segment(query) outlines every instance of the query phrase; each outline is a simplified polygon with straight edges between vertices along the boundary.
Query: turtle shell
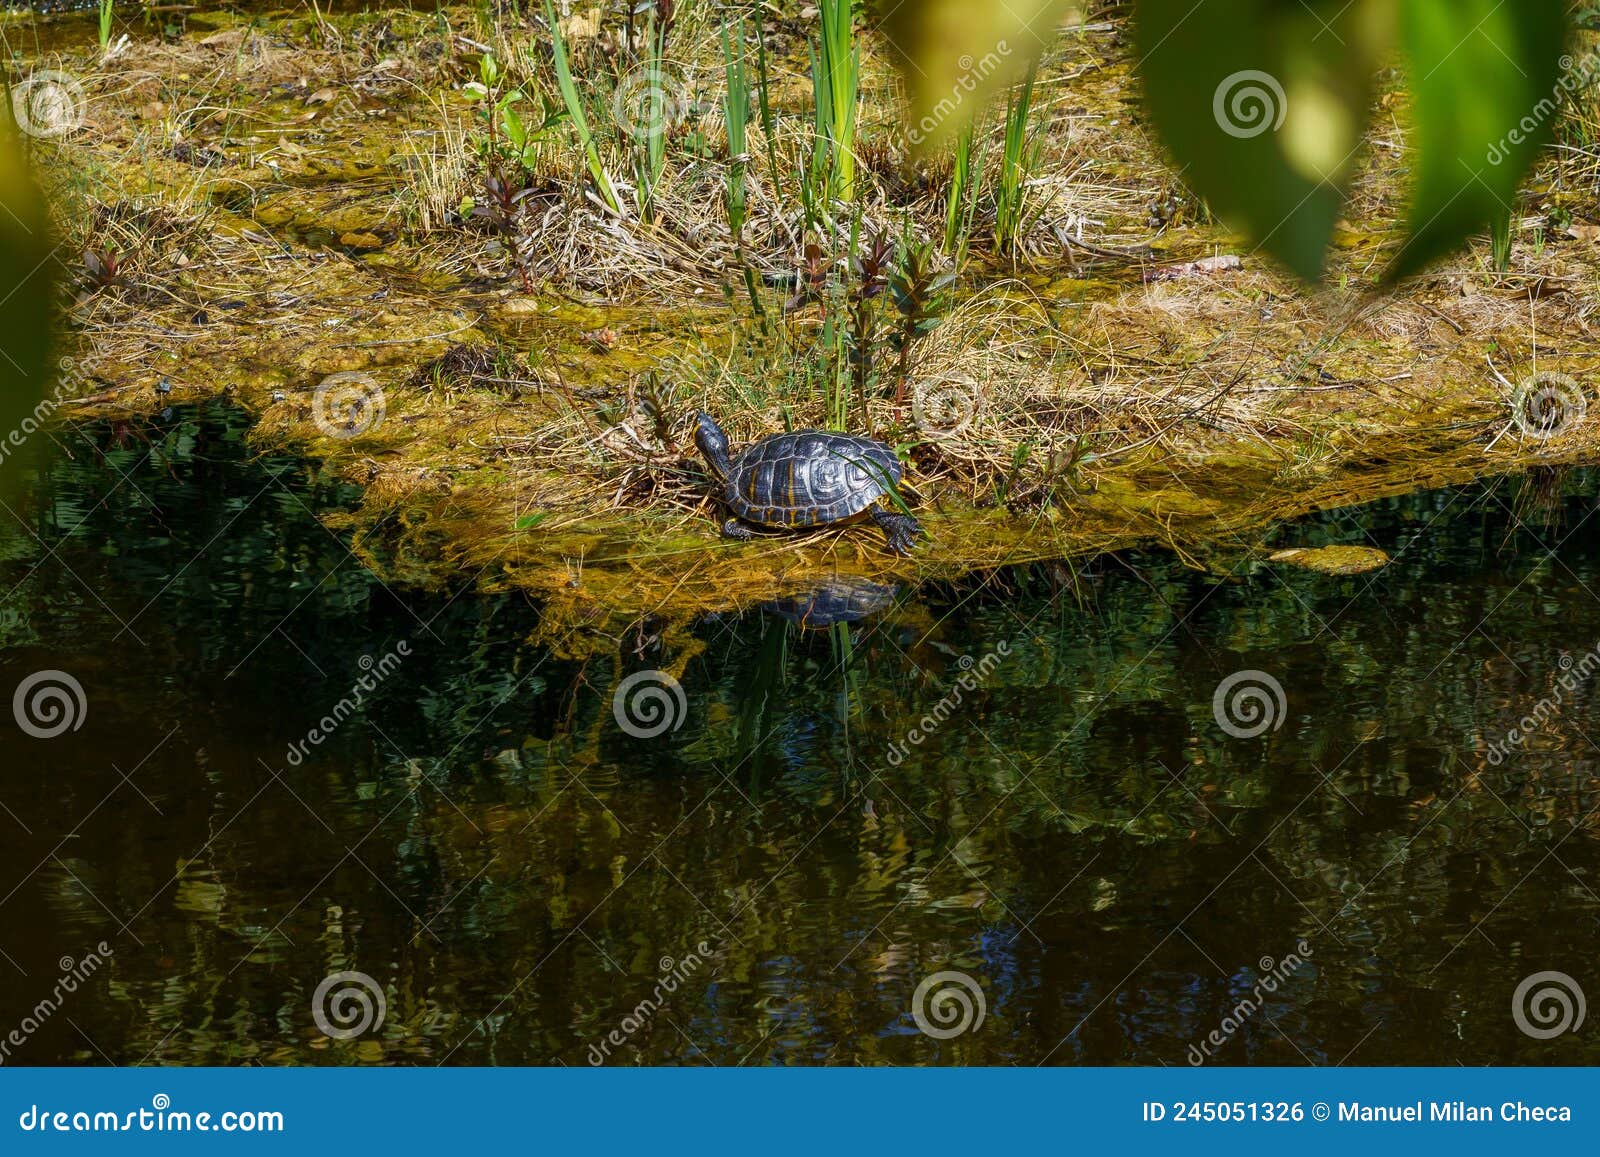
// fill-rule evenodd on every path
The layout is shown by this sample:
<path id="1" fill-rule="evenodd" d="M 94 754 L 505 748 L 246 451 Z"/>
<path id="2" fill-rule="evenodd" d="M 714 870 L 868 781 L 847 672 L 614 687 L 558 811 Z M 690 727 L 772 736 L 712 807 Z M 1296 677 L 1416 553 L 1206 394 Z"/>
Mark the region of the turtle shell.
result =
<path id="1" fill-rule="evenodd" d="M 766 526 L 792 528 L 815 526 L 841 521 L 864 512 L 901 478 L 901 465 L 889 446 L 876 440 L 824 431 L 809 430 L 770 436 L 753 444 L 734 460 L 728 476 L 726 498 L 731 511 L 741 519 Z"/>

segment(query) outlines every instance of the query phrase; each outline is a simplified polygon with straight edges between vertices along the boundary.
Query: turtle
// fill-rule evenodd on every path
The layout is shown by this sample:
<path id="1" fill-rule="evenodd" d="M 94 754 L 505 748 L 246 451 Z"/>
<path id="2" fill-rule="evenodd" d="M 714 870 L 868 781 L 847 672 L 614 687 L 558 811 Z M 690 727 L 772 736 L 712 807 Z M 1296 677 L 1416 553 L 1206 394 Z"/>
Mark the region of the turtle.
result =
<path id="1" fill-rule="evenodd" d="M 757 537 L 759 528 L 794 529 L 843 523 L 866 515 L 885 531 L 891 551 L 908 555 L 922 531 L 915 517 L 890 511 L 879 504 L 901 479 L 902 466 L 889 445 L 873 439 L 830 431 L 806 430 L 767 436 L 731 458 L 726 434 L 708 413 L 697 414 L 696 442 L 722 490 L 722 500 L 732 516 L 722 525 L 723 536 L 744 541 Z"/>

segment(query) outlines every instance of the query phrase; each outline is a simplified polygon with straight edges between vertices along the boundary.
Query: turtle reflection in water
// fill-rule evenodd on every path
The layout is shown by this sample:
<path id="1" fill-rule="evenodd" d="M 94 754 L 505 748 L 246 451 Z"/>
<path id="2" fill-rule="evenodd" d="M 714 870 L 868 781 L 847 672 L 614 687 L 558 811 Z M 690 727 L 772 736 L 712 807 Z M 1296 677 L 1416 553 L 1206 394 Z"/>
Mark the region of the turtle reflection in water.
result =
<path id="1" fill-rule="evenodd" d="M 860 579 L 834 578 L 808 594 L 789 597 L 763 604 L 763 609 L 807 629 L 825 629 L 831 626 L 859 621 L 892 605 L 899 590 L 898 586 L 881 584 Z"/>
<path id="2" fill-rule="evenodd" d="M 697 417 L 696 442 L 722 489 L 721 499 L 733 516 L 722 525 L 723 536 L 743 540 L 756 538 L 758 527 L 793 529 L 843 523 L 867 515 L 885 531 L 890 549 L 899 555 L 909 554 L 922 530 L 911 516 L 892 512 L 879 505 L 901 478 L 901 464 L 889 445 L 872 439 L 825 431 L 809 430 L 769 436 L 754 443 L 736 456 L 730 456 L 727 437 L 712 417 L 702 412 Z"/>

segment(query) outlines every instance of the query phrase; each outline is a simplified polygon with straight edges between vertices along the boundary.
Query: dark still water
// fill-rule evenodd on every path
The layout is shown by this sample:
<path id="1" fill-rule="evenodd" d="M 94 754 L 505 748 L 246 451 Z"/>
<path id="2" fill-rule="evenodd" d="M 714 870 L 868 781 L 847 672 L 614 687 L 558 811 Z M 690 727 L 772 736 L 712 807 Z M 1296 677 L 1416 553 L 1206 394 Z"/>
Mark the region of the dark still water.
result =
<path id="1" fill-rule="evenodd" d="M 1197 574 L 1156 553 L 1097 561 L 1070 582 L 1049 568 L 916 593 L 854 590 L 671 632 L 650 624 L 599 660 L 557 659 L 527 644 L 539 611 L 522 598 L 387 591 L 314 516 L 354 497 L 302 464 L 250 453 L 241 416 L 219 406 L 144 427 L 93 426 L 57 435 L 62 452 L 0 516 L 0 1056 L 8 1064 L 1187 1064 L 1600 1063 L 1600 1027 L 1577 1011 L 1600 988 L 1595 671 L 1600 582 L 1593 475 L 1548 476 L 1425 495 L 1278 531 L 1273 544 L 1374 543 L 1397 557 L 1386 571 L 1342 579 L 1239 562 L 1236 576 Z M 854 626 L 811 626 L 878 606 Z"/>

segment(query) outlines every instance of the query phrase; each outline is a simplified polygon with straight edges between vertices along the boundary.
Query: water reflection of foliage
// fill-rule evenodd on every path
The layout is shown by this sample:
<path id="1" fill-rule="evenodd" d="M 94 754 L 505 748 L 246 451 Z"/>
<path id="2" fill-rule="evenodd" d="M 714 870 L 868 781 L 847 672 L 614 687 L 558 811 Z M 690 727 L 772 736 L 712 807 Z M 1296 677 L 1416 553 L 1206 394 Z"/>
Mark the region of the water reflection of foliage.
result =
<path id="1" fill-rule="evenodd" d="M 241 420 L 220 411 L 175 416 L 173 453 L 156 467 L 134 446 L 58 464 L 38 488 L 30 525 L 111 606 L 101 609 L 43 566 L 26 588 L 10 667 L 49 653 L 91 662 L 81 637 L 102 637 L 164 590 L 134 625 L 150 650 L 94 671 L 96 751 L 131 767 L 179 716 L 181 732 L 140 776 L 171 816 L 160 826 L 135 800 L 42 876 L 35 918 L 64 938 L 105 930 L 104 901 L 147 946 L 119 941 L 110 1002 L 74 1017 L 116 1060 L 573 1063 L 637 996 L 659 960 L 705 940 L 721 944 L 708 980 L 683 991 L 626 1061 L 1172 1062 L 1251 985 L 1256 959 L 1310 938 L 1317 956 L 1221 1058 L 1289 1063 L 1339 1057 L 1382 1023 L 1376 1061 L 1513 1060 L 1518 1041 L 1497 1018 L 1522 964 L 1479 940 L 1558 948 L 1582 882 L 1542 859 L 1599 801 L 1586 717 L 1558 719 L 1515 764 L 1492 768 L 1480 753 L 1521 716 L 1562 656 L 1594 645 L 1586 585 L 1600 590 L 1600 554 L 1579 536 L 1535 569 L 1548 524 L 1510 528 L 1515 486 L 1416 498 L 1295 532 L 1297 540 L 1377 541 L 1399 556 L 1388 572 L 1348 579 L 1255 570 L 1226 581 L 1150 556 L 1085 572 L 1080 604 L 1024 573 L 999 597 L 950 586 L 858 625 L 804 633 L 768 616 L 713 623 L 628 660 L 680 669 L 691 710 L 683 730 L 646 743 L 615 728 L 609 692 L 626 665 L 560 663 L 526 646 L 535 613 L 515 598 L 392 596 L 350 562 L 337 538 L 310 516 L 347 496 L 300 465 L 243 461 Z M 265 770 L 364 651 L 404 636 L 417 645 L 361 727 L 352 726 L 278 788 Z M 390 1018 L 380 1036 L 333 1046 L 310 1027 L 310 990 L 332 969 L 363 967 L 389 988 Z M 990 1002 L 985 1032 L 936 1045 L 909 1027 L 909 994 L 923 975 L 948 966 L 982 977 Z M 1210 694 L 1220 677 L 1247 666 L 1271 670 L 1288 689 L 1289 718 L 1261 741 L 1232 740 L 1210 718 Z M 984 686 L 897 767 L 882 753 L 947 692 L 962 654 L 982 654 L 1004 639 L 1012 652 Z M 1563 480 L 1566 529 L 1581 524 L 1596 491 L 1589 479 Z M 1560 859 L 1581 873 L 1599 866 L 1588 826 L 1561 846 Z M 1 535 L 9 571 L 42 562 L 44 547 Z M 67 830 L 85 808 L 71 799 L 40 830 Z M 1594 1059 L 1571 1038 L 1543 1056 Z M 82 776 L 77 759 L 40 772 Z M 45 1037 L 60 1058 L 83 1044 Z M 1498 902 L 1536 869 L 1535 886 Z M 219 534 L 226 548 L 192 561 Z"/>

